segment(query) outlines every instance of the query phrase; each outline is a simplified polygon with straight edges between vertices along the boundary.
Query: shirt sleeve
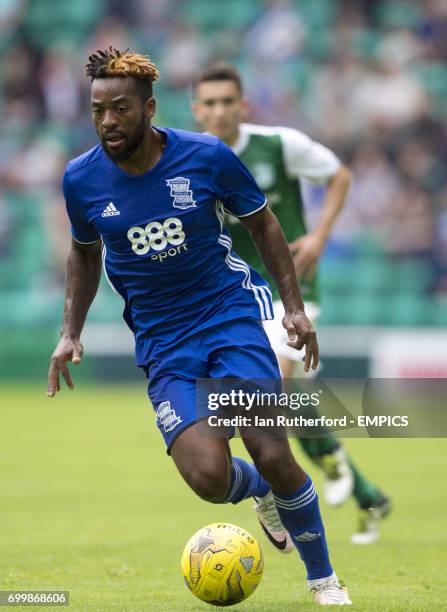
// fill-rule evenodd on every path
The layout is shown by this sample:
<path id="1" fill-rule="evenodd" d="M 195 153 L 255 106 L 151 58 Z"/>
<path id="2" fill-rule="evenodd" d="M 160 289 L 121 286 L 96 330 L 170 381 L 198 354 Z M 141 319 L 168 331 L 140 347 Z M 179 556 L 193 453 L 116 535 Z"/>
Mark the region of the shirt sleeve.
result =
<path id="1" fill-rule="evenodd" d="M 217 158 L 216 162 L 215 183 L 216 192 L 219 198 L 223 203 L 226 210 L 233 215 L 240 218 L 249 216 L 265 207 L 267 202 L 265 196 L 259 188 L 255 180 L 248 170 L 233 151 L 220 140 L 216 147 Z"/>
<path id="2" fill-rule="evenodd" d="M 82 204 L 74 191 L 70 180 L 70 176 L 66 171 L 63 178 L 63 192 L 66 204 L 67 211 L 71 224 L 71 230 L 73 238 L 78 242 L 85 244 L 96 242 L 100 237 L 100 236 L 96 229 L 88 222 L 83 211 Z"/>
<path id="3" fill-rule="evenodd" d="M 281 128 L 280 135 L 283 148 L 284 160 L 288 175 L 292 178 L 304 178 L 316 185 L 324 185 L 337 171 L 340 167 L 341 163 L 337 156 L 329 149 L 323 145 L 313 141 L 305 134 L 297 130 L 290 128 Z"/>

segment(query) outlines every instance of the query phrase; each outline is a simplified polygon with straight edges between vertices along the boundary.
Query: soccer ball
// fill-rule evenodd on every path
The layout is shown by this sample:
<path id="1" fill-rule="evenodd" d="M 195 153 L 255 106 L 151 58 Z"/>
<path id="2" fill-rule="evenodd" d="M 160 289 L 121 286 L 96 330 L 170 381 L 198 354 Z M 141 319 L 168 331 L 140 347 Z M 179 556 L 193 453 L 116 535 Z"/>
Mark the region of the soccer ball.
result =
<path id="1" fill-rule="evenodd" d="M 254 537 L 244 529 L 229 523 L 213 523 L 196 532 L 187 543 L 182 554 L 181 565 L 185 583 L 192 593 L 204 602 L 218 606 L 227 606 L 235 604 L 249 597 L 256 589 L 261 579 L 263 570 L 263 556 L 260 546 Z"/>

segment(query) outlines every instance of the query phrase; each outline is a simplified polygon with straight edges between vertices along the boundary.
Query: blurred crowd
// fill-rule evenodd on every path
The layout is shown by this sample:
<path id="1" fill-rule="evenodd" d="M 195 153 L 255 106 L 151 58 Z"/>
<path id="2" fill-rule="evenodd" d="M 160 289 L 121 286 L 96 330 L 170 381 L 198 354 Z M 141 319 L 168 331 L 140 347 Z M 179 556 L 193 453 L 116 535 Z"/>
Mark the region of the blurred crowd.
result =
<path id="1" fill-rule="evenodd" d="M 217 59 L 229 60 L 241 70 L 250 100 L 252 122 L 297 127 L 332 148 L 353 170 L 354 180 L 349 199 L 327 251 L 328 271 L 332 261 L 352 262 L 356 257 L 379 258 L 390 265 L 403 260 L 416 262 L 425 282 L 417 282 L 426 302 L 447 295 L 447 4 L 443 0 L 129 0 L 75 0 L 3 0 L 0 4 L 0 184 L 0 285 L 12 292 L 61 292 L 68 231 L 59 185 L 66 161 L 96 143 L 88 109 L 89 84 L 83 70 L 90 51 L 111 45 L 147 53 L 159 66 L 162 77 L 155 90 L 159 106 L 157 124 L 196 130 L 190 111 L 191 79 L 198 69 Z M 322 191 L 305 186 L 310 223 L 317 217 Z"/>

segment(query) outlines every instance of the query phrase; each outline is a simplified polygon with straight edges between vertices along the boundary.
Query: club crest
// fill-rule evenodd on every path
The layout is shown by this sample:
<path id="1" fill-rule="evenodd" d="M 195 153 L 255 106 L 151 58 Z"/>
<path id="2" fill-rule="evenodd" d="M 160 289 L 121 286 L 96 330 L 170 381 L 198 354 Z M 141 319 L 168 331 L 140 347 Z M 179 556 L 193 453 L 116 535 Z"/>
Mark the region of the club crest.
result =
<path id="1" fill-rule="evenodd" d="M 159 426 L 163 428 L 166 433 L 174 429 L 178 424 L 182 422 L 182 418 L 177 415 L 175 411 L 171 406 L 170 401 L 161 402 L 156 413 L 157 419 Z"/>
<path id="2" fill-rule="evenodd" d="M 268 190 L 272 188 L 277 178 L 275 169 L 273 165 L 266 163 L 261 162 L 253 165 L 252 172 L 254 177 L 259 186 L 263 190 Z"/>
<path id="3" fill-rule="evenodd" d="M 170 194 L 173 199 L 173 206 L 180 209 L 186 209 L 192 207 L 197 207 L 196 202 L 193 198 L 193 193 L 190 189 L 190 180 L 182 177 L 176 177 L 171 179 L 167 179 L 166 183 L 170 190 Z"/>

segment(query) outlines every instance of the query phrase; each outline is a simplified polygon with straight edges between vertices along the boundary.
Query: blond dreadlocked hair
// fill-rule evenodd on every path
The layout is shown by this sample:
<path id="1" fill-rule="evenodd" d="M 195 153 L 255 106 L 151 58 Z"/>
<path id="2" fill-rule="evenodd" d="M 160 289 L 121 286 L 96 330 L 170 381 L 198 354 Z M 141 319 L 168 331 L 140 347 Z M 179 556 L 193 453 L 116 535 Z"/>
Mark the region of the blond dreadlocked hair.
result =
<path id="1" fill-rule="evenodd" d="M 131 77 L 137 80 L 139 85 L 144 85 L 144 91 L 140 92 L 146 97 L 152 97 L 152 82 L 159 80 L 160 76 L 157 66 L 152 62 L 148 56 L 136 53 L 131 53 L 128 48 L 124 51 L 120 51 L 111 47 L 106 50 L 98 50 L 88 57 L 89 61 L 86 66 L 86 74 L 92 81 L 99 78 L 126 77 Z"/>

